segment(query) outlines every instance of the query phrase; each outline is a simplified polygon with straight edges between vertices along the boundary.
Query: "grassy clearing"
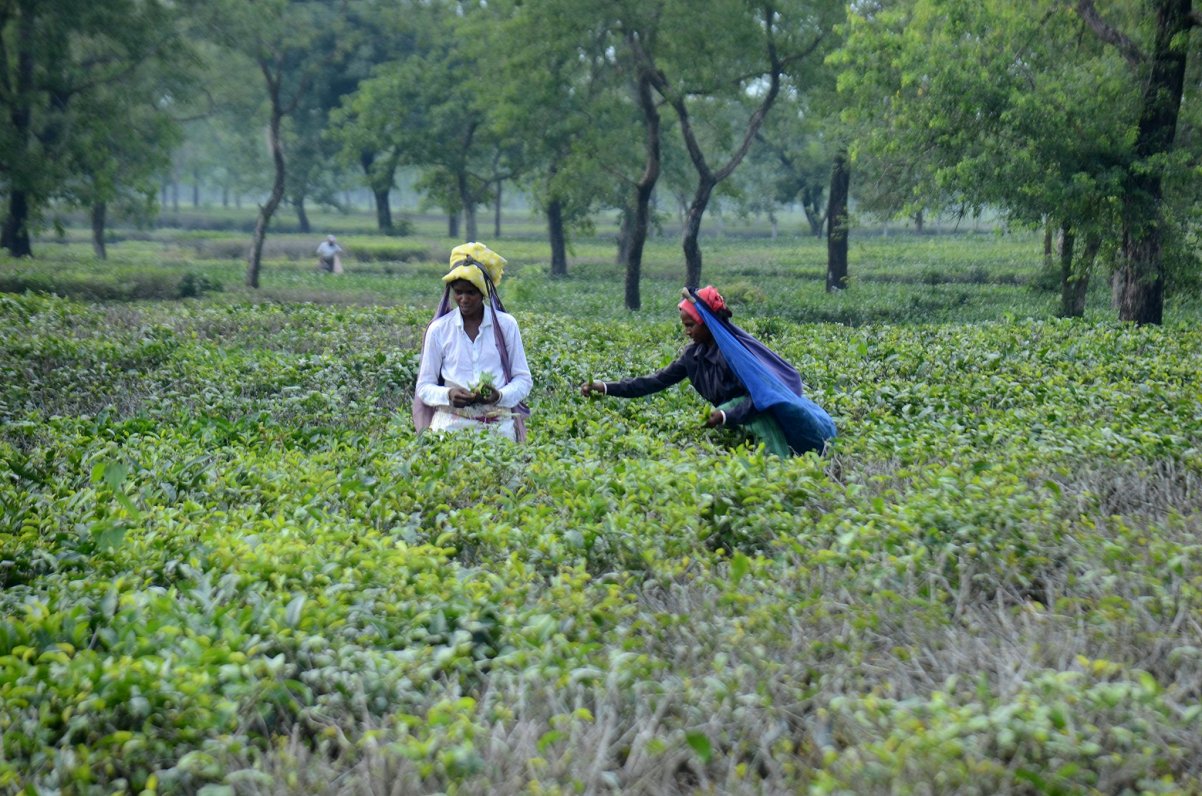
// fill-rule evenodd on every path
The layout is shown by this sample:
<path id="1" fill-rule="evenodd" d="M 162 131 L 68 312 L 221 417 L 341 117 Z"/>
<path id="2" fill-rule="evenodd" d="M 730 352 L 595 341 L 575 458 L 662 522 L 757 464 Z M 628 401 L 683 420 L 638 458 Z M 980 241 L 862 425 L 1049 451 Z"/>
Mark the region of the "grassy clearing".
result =
<path id="1" fill-rule="evenodd" d="M 718 284 L 742 305 L 743 312 L 802 322 L 830 322 L 846 324 L 989 321 L 1012 317 L 1050 318 L 1056 313 L 1057 297 L 1044 272 L 1038 238 L 1030 234 L 890 235 L 866 232 L 853 240 L 851 259 L 852 290 L 833 296 L 824 293 L 825 242 L 811 237 L 751 237 L 752 227 L 727 226 L 728 233 L 703 239 L 704 279 Z M 242 288 L 249 237 L 243 233 L 160 230 L 112 245 L 109 261 L 96 261 L 86 240 L 69 235 L 65 243 L 42 242 L 38 261 L 6 262 L 0 270 L 0 288 L 10 291 L 34 290 L 87 300 L 162 299 L 220 291 L 231 301 L 278 300 L 342 304 L 431 305 L 431 283 L 443 270 L 446 253 L 456 242 L 443 236 L 439 219 L 414 217 L 415 234 L 397 238 L 354 231 L 363 219 L 317 218 L 318 228 L 336 230 L 345 249 L 346 276 L 336 280 L 315 272 L 313 250 L 321 236 L 274 232 L 267 241 L 261 291 Z M 596 317 L 628 317 L 622 306 L 623 271 L 615 262 L 613 231 L 603 225 L 596 236 L 574 242 L 569 253 L 569 277 L 549 278 L 549 250 L 537 226 L 528 222 L 508 237 L 489 241 L 511 261 L 502 293 L 533 309 L 566 307 Z M 678 242 L 674 237 L 653 238 L 646 249 L 642 285 L 644 318 L 655 319 L 671 313 L 684 274 Z M 1094 278 L 1088 312 L 1091 319 L 1108 320 L 1113 316 L 1103 278 Z M 1179 297 L 1169 302 L 1168 322 L 1197 316 L 1198 299 Z"/>
<path id="2" fill-rule="evenodd" d="M 1118 326 L 1098 294 L 1085 321 L 1053 320 L 1054 296 L 1034 290 L 1036 240 L 987 236 L 864 239 L 853 252 L 853 288 L 831 297 L 820 291 L 821 244 L 807 240 L 707 240 L 705 278 L 724 288 L 739 321 L 800 367 L 812 397 L 833 413 L 841 435 L 830 458 L 771 459 L 730 433 L 699 429 L 702 402 L 686 387 L 638 401 L 584 401 L 575 390 L 581 380 L 658 368 L 683 342 L 673 316 L 681 269 L 672 241 L 649 250 L 642 313 L 625 311 L 611 245 L 601 238 L 576 246 L 567 280 L 547 277 L 543 244 L 532 238 L 495 244 L 513 263 L 501 289 L 522 325 L 536 380 L 531 444 L 414 436 L 407 418 L 421 331 L 438 297 L 446 241 L 423 236 L 371 244 L 429 246 L 427 260 L 352 260 L 341 280 L 314 274 L 300 237 L 267 264 L 261 294 L 240 288 L 241 264 L 186 241 L 123 242 L 102 265 L 69 243 L 43 261 L 0 264 L 0 274 L 126 282 L 138 275 L 204 274 L 222 287 L 187 300 L 80 301 L 35 295 L 0 295 L 0 513 L 0 789 L 86 792 L 333 793 L 429 792 L 832 793 L 1193 793 L 1202 790 L 1202 544 L 1202 335 L 1187 302 L 1175 300 L 1165 328 Z"/>

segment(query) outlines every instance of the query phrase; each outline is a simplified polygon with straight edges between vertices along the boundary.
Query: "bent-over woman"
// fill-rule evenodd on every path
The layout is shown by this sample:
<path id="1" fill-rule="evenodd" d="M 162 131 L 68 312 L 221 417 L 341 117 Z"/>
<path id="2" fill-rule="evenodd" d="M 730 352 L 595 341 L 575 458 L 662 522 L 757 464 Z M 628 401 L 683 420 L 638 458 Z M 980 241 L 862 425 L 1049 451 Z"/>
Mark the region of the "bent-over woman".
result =
<path id="1" fill-rule="evenodd" d="M 812 451 L 822 454 L 837 432 L 829 414 L 803 394 L 802 378 L 794 368 L 752 336 L 729 321 L 732 315 L 720 293 L 711 285 L 697 291 L 686 289 L 678 307 L 684 332 L 691 342 L 671 364 L 654 374 L 612 382 L 591 381 L 581 385 L 581 394 L 633 398 L 659 392 L 687 378 L 697 392 L 713 405 L 705 424 L 709 426 L 742 426 L 769 451 L 780 456 L 796 455 Z"/>

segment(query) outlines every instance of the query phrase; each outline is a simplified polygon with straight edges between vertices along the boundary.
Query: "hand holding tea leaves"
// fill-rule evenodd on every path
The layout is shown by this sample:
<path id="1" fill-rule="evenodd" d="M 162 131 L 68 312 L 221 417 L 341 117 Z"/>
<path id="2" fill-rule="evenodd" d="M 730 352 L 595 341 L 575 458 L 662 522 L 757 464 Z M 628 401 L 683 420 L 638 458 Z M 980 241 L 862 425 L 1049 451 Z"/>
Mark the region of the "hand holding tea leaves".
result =
<path id="1" fill-rule="evenodd" d="M 495 387 L 492 373 L 486 371 L 481 373 L 477 382 L 469 387 L 473 397 L 472 403 L 478 403 L 489 404 L 496 403 L 500 397 L 499 391 Z"/>

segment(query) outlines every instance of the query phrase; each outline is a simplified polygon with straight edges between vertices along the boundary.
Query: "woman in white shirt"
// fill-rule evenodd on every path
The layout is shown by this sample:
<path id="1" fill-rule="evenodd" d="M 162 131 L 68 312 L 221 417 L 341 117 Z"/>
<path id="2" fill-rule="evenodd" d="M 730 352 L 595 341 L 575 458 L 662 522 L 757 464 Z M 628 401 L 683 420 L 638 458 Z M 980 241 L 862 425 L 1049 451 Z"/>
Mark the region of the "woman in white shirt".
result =
<path id="1" fill-rule="evenodd" d="M 530 413 L 523 402 L 531 390 L 532 381 L 517 321 L 504 310 L 496 291 L 506 260 L 482 244 L 473 242 L 457 246 L 450 255 L 450 271 L 442 278 L 446 288 L 435 318 L 426 330 L 413 407 L 414 424 L 419 432 L 427 428 L 437 431 L 489 430 L 519 441 L 525 441 L 525 417 Z"/>

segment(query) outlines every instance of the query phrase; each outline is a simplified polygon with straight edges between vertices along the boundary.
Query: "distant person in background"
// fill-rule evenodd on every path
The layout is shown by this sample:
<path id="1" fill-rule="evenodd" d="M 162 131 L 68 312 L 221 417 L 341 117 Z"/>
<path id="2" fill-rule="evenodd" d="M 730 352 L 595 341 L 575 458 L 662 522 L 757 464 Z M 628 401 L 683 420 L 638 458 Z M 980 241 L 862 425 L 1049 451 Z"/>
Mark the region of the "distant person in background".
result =
<path id="1" fill-rule="evenodd" d="M 328 273 L 341 274 L 343 271 L 339 254 L 344 250 L 337 244 L 335 235 L 330 235 L 317 246 L 316 252 L 319 256 L 318 270 Z"/>
<path id="2" fill-rule="evenodd" d="M 678 306 L 684 332 L 691 342 L 673 362 L 655 374 L 613 382 L 589 381 L 579 388 L 584 396 L 604 395 L 631 398 L 657 393 L 687 378 L 696 391 L 714 406 L 706 417 L 706 427 L 742 426 L 770 452 L 783 457 L 814 451 L 822 454 L 836 435 L 835 424 L 824 410 L 802 394 L 802 382 L 798 371 L 745 331 L 730 322 L 732 315 L 720 293 L 712 285 L 699 290 L 686 289 Z"/>
<path id="3" fill-rule="evenodd" d="M 444 294 L 433 319 L 425 333 L 413 405 L 413 418 L 417 431 L 491 431 L 522 443 L 526 438 L 525 418 L 530 412 L 523 402 L 532 388 L 532 379 L 517 322 L 503 307 L 496 290 L 507 261 L 480 242 L 462 244 L 451 251 L 449 272 L 443 276 Z"/>

